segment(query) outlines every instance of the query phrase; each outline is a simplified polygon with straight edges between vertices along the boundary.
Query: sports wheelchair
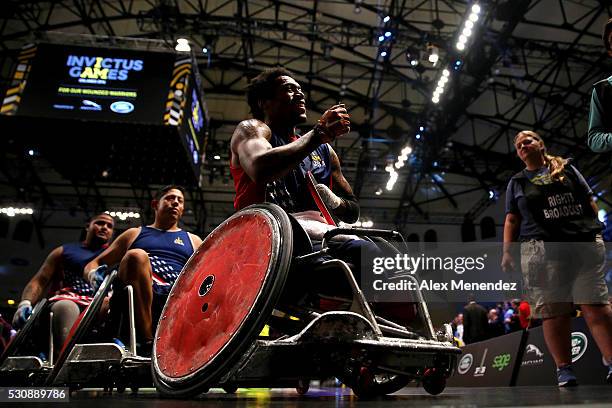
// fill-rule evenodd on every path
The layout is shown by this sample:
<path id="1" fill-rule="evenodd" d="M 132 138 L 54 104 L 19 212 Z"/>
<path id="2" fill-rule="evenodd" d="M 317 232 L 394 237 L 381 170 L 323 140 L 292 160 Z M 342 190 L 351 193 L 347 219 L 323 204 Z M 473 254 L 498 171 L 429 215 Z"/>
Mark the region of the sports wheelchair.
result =
<path id="1" fill-rule="evenodd" d="M 154 340 L 152 360 L 153 380 L 162 395 L 185 398 L 207 392 L 210 387 L 222 386 L 225 390 L 240 387 L 295 387 L 299 393 L 306 393 L 311 379 L 337 377 L 360 397 L 371 397 L 393 393 L 416 380 L 428 392 L 435 395 L 443 391 L 459 350 L 454 343 L 450 325 L 435 333 L 424 299 L 419 291 L 410 307 L 414 307 L 422 330 L 417 331 L 375 313 L 376 305 L 367 302 L 348 264 L 342 260 L 329 258 L 329 241 L 339 234 L 350 234 L 362 236 L 388 248 L 395 248 L 384 239 L 404 239 L 395 231 L 341 228 L 328 231 L 323 238 L 320 250 L 315 251 L 311 240 L 299 223 L 278 206 L 267 203 L 250 206 L 234 214 L 211 232 L 185 266 L 170 293 L 160 318 Z M 276 338 L 263 338 L 259 334 L 267 323 Z"/>

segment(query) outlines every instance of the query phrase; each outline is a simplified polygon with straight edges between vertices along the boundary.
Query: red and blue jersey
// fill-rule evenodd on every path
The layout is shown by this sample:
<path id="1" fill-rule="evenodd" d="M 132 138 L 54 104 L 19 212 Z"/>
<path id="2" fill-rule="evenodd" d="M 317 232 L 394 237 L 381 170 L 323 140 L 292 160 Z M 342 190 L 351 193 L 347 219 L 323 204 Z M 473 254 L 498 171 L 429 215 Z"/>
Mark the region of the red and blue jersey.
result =
<path id="1" fill-rule="evenodd" d="M 61 259 L 63 271 L 60 288 L 49 301 L 70 300 L 82 306 L 87 306 L 92 300 L 94 293 L 93 289 L 87 281 L 83 279 L 83 270 L 86 264 L 95 258 L 106 249 L 107 245 L 97 249 L 92 249 L 88 247 L 83 243 L 70 243 L 62 245 L 62 254 Z"/>
<path id="2" fill-rule="evenodd" d="M 331 188 L 331 154 L 329 145 L 323 143 L 303 159 L 301 163 L 282 178 L 266 183 L 256 183 L 246 174 L 242 168 L 230 166 L 230 171 L 233 177 L 236 194 L 234 204 L 235 209 L 239 210 L 255 203 L 271 202 L 280 206 L 286 211 L 291 213 L 318 209 L 308 189 L 305 176 L 308 171 L 312 173 L 317 183 L 324 184 Z M 269 142 L 275 148 L 291 142 L 286 141 L 273 133 Z M 294 137 L 292 141 L 298 139 Z"/>
<path id="3" fill-rule="evenodd" d="M 148 226 L 144 226 L 135 240 L 129 249 L 142 249 L 148 254 L 152 268 L 153 290 L 155 294 L 167 295 L 187 261 L 193 253 L 194 249 L 189 234 L 185 231 L 167 231 Z"/>

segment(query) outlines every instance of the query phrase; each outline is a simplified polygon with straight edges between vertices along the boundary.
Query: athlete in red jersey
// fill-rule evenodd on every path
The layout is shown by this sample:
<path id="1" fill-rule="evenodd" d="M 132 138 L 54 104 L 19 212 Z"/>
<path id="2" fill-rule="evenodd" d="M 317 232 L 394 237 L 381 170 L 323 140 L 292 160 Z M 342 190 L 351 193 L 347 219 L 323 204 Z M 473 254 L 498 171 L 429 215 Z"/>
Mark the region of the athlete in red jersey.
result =
<path id="1" fill-rule="evenodd" d="M 351 188 L 342 173 L 338 157 L 328 143 L 350 131 L 350 118 L 344 105 L 334 105 L 324 113 L 311 131 L 300 137 L 296 137 L 295 126 L 307 120 L 304 94 L 299 84 L 292 78 L 292 74 L 280 67 L 262 73 L 252 80 L 248 92 L 248 100 L 254 119 L 246 120 L 238 125 L 231 139 L 231 156 L 230 167 L 236 191 L 234 207 L 240 209 L 252 204 L 267 201 L 276 203 L 291 213 L 317 211 L 317 207 L 307 191 L 304 174 L 310 170 L 318 183 L 317 188 L 325 203 L 335 216 L 347 222 L 355 222 L 359 215 L 359 207 Z"/>

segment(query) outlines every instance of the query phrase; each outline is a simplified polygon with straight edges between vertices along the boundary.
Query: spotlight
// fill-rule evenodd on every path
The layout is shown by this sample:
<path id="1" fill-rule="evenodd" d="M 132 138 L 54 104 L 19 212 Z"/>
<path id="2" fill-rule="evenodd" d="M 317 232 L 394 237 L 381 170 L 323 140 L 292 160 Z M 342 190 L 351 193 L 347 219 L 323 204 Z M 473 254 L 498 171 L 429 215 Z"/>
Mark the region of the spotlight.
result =
<path id="1" fill-rule="evenodd" d="M 184 38 L 179 38 L 175 41 L 177 41 L 177 45 L 175 46 L 175 50 L 181 52 L 189 52 L 191 49 L 188 40 Z"/>
<path id="2" fill-rule="evenodd" d="M 219 160 L 221 159 L 220 155 L 214 155 L 213 158 L 215 160 Z"/>
<path id="3" fill-rule="evenodd" d="M 384 34 L 384 36 L 388 38 L 391 37 L 392 33 L 390 31 L 386 31 Z"/>
<path id="4" fill-rule="evenodd" d="M 385 39 L 384 35 L 380 35 L 378 38 L 379 42 L 383 42 Z"/>
<path id="5" fill-rule="evenodd" d="M 410 61 L 410 65 L 414 67 L 415 67 L 419 64 L 418 60 L 414 59 Z"/>
<path id="6" fill-rule="evenodd" d="M 381 195 L 383 192 L 382 187 L 381 189 L 380 187 L 376 189 L 375 194 L 377 195 Z"/>
<path id="7" fill-rule="evenodd" d="M 419 129 L 420 131 L 424 131 L 426 129 L 422 126 L 420 126 Z"/>
<path id="8" fill-rule="evenodd" d="M 387 55 L 387 51 L 382 51 L 381 54 L 382 57 L 386 57 Z"/>
<path id="9" fill-rule="evenodd" d="M 386 23 L 390 21 L 390 16 L 386 16 L 385 18 L 384 16 L 383 22 Z"/>
<path id="10" fill-rule="evenodd" d="M 456 48 L 461 51 L 463 51 L 465 48 L 465 43 L 459 42 L 456 44 Z"/>
<path id="11" fill-rule="evenodd" d="M 481 12 L 481 8 L 478 4 L 474 4 L 472 7 L 472 12 L 476 14 L 479 14 Z"/>
<path id="12" fill-rule="evenodd" d="M 421 138 L 421 135 L 419 134 L 418 134 L 414 137 L 418 140 L 422 139 Z"/>
<path id="13" fill-rule="evenodd" d="M 203 47 L 202 49 L 202 53 L 206 55 L 209 53 L 209 49 L 207 47 Z"/>
<path id="14" fill-rule="evenodd" d="M 469 20 L 475 23 L 477 20 L 478 22 L 479 16 L 477 14 L 474 13 L 470 14 L 469 19 Z"/>

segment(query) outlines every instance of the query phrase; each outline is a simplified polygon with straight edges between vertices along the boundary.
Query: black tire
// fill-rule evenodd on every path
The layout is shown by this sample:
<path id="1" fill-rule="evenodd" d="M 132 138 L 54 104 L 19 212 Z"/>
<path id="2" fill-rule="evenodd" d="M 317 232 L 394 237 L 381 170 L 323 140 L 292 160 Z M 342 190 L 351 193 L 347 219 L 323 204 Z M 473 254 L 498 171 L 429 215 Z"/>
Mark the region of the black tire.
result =
<path id="1" fill-rule="evenodd" d="M 226 385 L 221 388 L 228 394 L 235 394 L 238 388 L 235 384 L 230 384 L 232 385 Z"/>
<path id="2" fill-rule="evenodd" d="M 440 370 L 432 369 L 427 369 L 422 380 L 422 385 L 426 392 L 432 395 L 437 395 L 443 392 L 446 387 L 446 377 L 442 374 Z"/>
<path id="3" fill-rule="evenodd" d="M 359 398 L 364 399 L 374 398 L 394 393 L 405 387 L 412 379 L 406 376 L 388 373 L 375 373 L 363 366 L 356 375 L 351 378 L 347 379 L 346 385 L 348 385 Z"/>
<path id="4" fill-rule="evenodd" d="M 309 390 L 310 384 L 310 380 L 299 380 L 298 383 L 297 387 L 296 385 L 296 390 L 299 395 L 306 395 Z"/>

